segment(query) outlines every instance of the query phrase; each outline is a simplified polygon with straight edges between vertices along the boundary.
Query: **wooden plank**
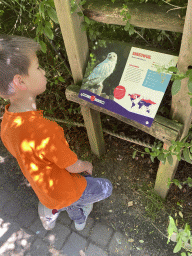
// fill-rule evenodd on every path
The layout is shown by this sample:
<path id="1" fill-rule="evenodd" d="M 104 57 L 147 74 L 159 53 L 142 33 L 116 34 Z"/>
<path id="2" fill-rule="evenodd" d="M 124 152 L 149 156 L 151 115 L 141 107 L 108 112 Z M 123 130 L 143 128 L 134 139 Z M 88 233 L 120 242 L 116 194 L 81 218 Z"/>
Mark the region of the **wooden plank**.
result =
<path id="1" fill-rule="evenodd" d="M 190 105 L 190 98 L 188 94 L 188 79 L 186 78 L 181 81 L 181 90 L 176 95 L 172 97 L 171 118 L 176 120 L 183 124 L 182 135 L 181 133 L 180 139 L 184 138 L 188 133 L 191 123 L 192 113 L 192 109 Z M 182 40 L 181 45 L 179 57 L 177 66 L 180 72 L 184 73 L 188 70 L 188 66 L 192 64 L 192 1 L 188 1 L 188 3 L 185 21 Z M 168 187 L 166 186 L 169 177 L 171 181 L 174 176 L 179 162 L 175 156 L 174 158 L 174 164 L 170 167 L 167 162 L 165 165 L 160 163 L 156 179 L 155 188 L 154 188 L 161 197 L 165 198 L 168 192 Z M 166 143 L 163 147 L 167 147 Z"/>
<path id="2" fill-rule="evenodd" d="M 166 143 L 168 143 L 172 140 L 176 140 L 181 129 L 182 129 L 182 125 L 178 123 L 173 121 L 157 115 L 151 127 L 150 128 L 142 125 L 136 122 L 119 115 L 113 112 L 112 112 L 83 100 L 78 97 L 80 87 L 76 85 L 70 85 L 66 90 L 66 96 L 68 100 L 75 102 L 81 105 L 81 106 L 85 106 L 98 111 L 114 117 L 123 122 L 133 126 L 149 134 Z"/>
<path id="3" fill-rule="evenodd" d="M 84 120 L 87 131 L 88 136 L 91 149 L 93 153 L 100 157 L 101 155 L 105 153 L 105 143 L 104 141 L 102 129 L 100 117 L 100 113 L 86 106 L 81 105 L 81 110 Z"/>
<path id="4" fill-rule="evenodd" d="M 82 31 L 82 26 L 83 18 L 76 14 L 79 10 L 80 12 L 79 7 L 76 12 L 72 14 L 70 12 L 70 5 L 69 0 L 54 0 L 55 5 L 60 26 L 63 38 L 71 69 L 73 78 L 75 83 L 82 81 L 85 69 L 87 62 L 89 50 L 88 49 L 88 45 L 86 33 Z M 77 0 L 78 4 L 79 0 Z"/>
<path id="5" fill-rule="evenodd" d="M 130 24 L 131 24 L 137 27 L 152 29 L 157 29 L 176 32 L 183 32 L 184 20 L 185 19 L 181 18 L 180 19 L 179 10 L 175 9 L 174 11 L 169 11 L 172 7 L 168 5 L 163 5 L 159 6 L 158 4 L 149 3 L 125 2 L 128 7 L 127 12 L 131 14 Z M 127 21 L 123 21 L 123 17 L 120 14 L 122 11 L 123 2 L 121 0 L 117 0 L 113 3 L 109 0 L 87 0 L 85 5 L 83 6 L 84 10 L 84 14 L 91 19 L 100 22 L 110 24 L 125 25 Z"/>
<path id="6" fill-rule="evenodd" d="M 164 164 L 161 162 L 160 162 L 157 175 L 156 178 L 154 190 L 163 198 L 165 198 L 166 197 L 169 190 L 168 186 L 168 182 L 169 178 L 171 180 L 174 178 L 179 162 L 176 156 L 173 156 L 173 163 L 171 167 L 167 160 L 165 164 Z M 169 144 L 164 144 L 164 149 L 168 148 L 171 145 Z"/>

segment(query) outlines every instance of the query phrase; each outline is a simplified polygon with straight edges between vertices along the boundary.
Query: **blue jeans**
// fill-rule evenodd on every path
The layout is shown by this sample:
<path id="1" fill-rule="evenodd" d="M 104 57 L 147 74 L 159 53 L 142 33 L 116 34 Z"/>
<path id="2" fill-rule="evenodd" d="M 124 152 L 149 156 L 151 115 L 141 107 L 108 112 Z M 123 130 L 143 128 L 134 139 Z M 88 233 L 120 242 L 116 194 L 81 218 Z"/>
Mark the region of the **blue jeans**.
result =
<path id="1" fill-rule="evenodd" d="M 95 178 L 88 176 L 89 177 L 85 177 L 87 181 L 87 186 L 85 190 L 79 200 L 67 207 L 65 207 L 59 210 L 60 213 L 60 211 L 64 211 L 66 210 L 70 218 L 70 219 L 74 220 L 77 224 L 82 224 L 85 220 L 86 217 L 83 212 L 83 207 L 89 204 L 92 204 L 99 201 L 103 200 L 108 197 L 112 194 L 112 190 L 113 188 L 111 183 L 108 179 L 100 178 Z"/>

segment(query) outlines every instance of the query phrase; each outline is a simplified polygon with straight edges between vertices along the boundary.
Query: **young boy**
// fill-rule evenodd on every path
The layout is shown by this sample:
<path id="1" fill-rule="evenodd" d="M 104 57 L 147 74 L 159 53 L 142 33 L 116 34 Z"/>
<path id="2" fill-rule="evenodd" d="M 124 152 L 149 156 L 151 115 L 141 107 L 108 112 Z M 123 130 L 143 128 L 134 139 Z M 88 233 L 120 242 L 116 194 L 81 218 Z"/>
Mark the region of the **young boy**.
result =
<path id="1" fill-rule="evenodd" d="M 13 36 L 0 35 L 0 97 L 10 100 L 10 104 L 6 105 L 5 111 L 1 125 L 1 138 L 3 143 L 9 152 L 16 158 L 23 173 L 39 199 L 38 212 L 44 228 L 48 230 L 54 228 L 58 216 L 61 211 L 66 210 L 69 216 L 74 222 L 77 230 L 82 230 L 85 226 L 87 218 L 93 208 L 93 204 L 110 196 L 112 192 L 112 185 L 110 181 L 106 179 L 91 177 L 93 167 L 90 162 L 78 160 L 76 154 L 70 150 L 64 135 L 63 129 L 56 123 L 44 118 L 42 110 L 36 110 L 36 96 L 46 90 L 46 82 L 45 71 L 39 67 L 38 60 L 36 53 L 40 48 L 39 44 L 28 38 Z M 89 175 L 85 177 L 79 174 L 86 171 Z"/>

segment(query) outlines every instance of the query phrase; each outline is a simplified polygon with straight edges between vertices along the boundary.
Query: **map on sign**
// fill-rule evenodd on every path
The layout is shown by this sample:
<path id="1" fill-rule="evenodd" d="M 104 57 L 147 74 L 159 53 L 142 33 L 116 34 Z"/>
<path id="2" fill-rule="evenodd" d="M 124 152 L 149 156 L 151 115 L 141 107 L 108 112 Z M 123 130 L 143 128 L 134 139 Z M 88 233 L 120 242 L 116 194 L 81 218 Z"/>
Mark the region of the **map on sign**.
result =
<path id="1" fill-rule="evenodd" d="M 167 87 L 171 78 L 171 74 L 161 73 L 157 73 L 157 68 L 162 66 L 166 68 L 172 66 L 176 66 L 179 57 L 171 55 L 135 47 L 131 47 L 129 54 L 125 62 L 123 68 L 122 66 L 120 53 L 114 49 L 106 51 L 98 62 L 93 54 L 88 66 L 82 84 L 81 89 L 79 93 L 79 97 L 94 104 L 132 120 L 136 121 L 146 126 L 150 127 L 152 124 L 163 97 Z"/>

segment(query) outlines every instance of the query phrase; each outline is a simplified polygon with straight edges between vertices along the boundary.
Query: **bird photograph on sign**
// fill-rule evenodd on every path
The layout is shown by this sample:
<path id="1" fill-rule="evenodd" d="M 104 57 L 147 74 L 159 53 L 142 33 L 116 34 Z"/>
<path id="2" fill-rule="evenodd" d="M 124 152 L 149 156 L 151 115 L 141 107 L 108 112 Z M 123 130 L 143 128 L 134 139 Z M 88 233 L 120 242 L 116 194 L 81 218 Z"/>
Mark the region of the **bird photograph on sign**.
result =
<path id="1" fill-rule="evenodd" d="M 80 98 L 98 106 L 140 123 L 146 126 L 150 127 L 152 124 L 163 97 L 171 78 L 172 73 L 157 72 L 157 68 L 162 66 L 166 68 L 171 66 L 175 66 L 178 60 L 178 56 L 167 54 L 133 46 L 129 44 L 119 45 L 116 43 L 109 43 L 107 46 L 101 47 L 91 53 L 79 94 Z"/>
<path id="2" fill-rule="evenodd" d="M 115 67 L 117 63 L 117 54 L 114 52 L 109 52 L 105 60 L 96 66 L 91 73 L 85 80 L 85 82 L 82 87 L 82 89 L 86 89 L 100 96 L 103 90 L 103 83 L 107 77 L 108 78 L 114 71 Z"/>

